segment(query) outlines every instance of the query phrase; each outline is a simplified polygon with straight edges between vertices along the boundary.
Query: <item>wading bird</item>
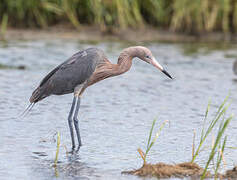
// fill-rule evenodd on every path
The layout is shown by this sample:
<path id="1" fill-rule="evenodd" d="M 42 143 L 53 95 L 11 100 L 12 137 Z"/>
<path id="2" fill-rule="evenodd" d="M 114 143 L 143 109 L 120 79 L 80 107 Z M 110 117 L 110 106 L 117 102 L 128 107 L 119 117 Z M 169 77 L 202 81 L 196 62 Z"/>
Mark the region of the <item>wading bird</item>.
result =
<path id="1" fill-rule="evenodd" d="M 30 102 L 31 104 L 28 109 L 33 107 L 34 104 L 43 99 L 51 95 L 62 95 L 74 92 L 74 96 L 68 118 L 68 122 L 69 126 L 72 144 L 72 149 L 75 149 L 75 144 L 73 128 L 72 121 L 74 122 L 74 126 L 76 131 L 78 143 L 78 150 L 82 144 L 80 135 L 78 122 L 78 118 L 77 118 L 80 105 L 80 101 L 82 94 L 87 87 L 92 85 L 95 83 L 107 78 L 119 75 L 129 70 L 132 64 L 132 59 L 137 57 L 146 62 L 152 65 L 161 71 L 165 74 L 172 79 L 172 78 L 168 73 L 156 60 L 152 54 L 150 50 L 145 47 L 141 46 L 133 46 L 135 47 L 130 47 L 123 50 L 118 59 L 117 64 L 112 64 L 107 58 L 102 50 L 95 48 L 89 48 L 85 50 L 80 51 L 54 69 L 47 75 L 43 79 L 35 90 L 30 98 Z"/>

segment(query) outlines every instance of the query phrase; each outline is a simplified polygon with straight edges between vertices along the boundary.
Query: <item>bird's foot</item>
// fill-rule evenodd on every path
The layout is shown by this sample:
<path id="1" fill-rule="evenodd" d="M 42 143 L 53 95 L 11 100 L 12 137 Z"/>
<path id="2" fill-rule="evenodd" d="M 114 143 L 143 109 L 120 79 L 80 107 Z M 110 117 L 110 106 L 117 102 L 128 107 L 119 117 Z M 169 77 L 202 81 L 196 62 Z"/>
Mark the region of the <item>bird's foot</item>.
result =
<path id="1" fill-rule="evenodd" d="M 72 146 L 71 151 L 67 152 L 70 154 L 74 154 L 75 152 L 75 146 Z"/>
<path id="2" fill-rule="evenodd" d="M 78 145 L 76 149 L 75 146 L 72 146 L 72 147 L 71 151 L 67 152 L 70 154 L 77 154 L 79 151 L 81 147 L 81 145 Z"/>
<path id="3" fill-rule="evenodd" d="M 81 145 L 78 145 L 77 150 L 76 148 L 76 153 L 78 153 L 81 147 Z"/>

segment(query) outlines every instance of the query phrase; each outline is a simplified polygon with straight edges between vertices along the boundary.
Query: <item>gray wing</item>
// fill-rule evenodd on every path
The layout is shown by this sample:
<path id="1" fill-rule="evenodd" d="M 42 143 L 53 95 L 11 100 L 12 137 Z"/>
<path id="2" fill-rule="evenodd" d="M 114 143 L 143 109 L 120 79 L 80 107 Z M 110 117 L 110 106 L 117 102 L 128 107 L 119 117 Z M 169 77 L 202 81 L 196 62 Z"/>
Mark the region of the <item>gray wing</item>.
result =
<path id="1" fill-rule="evenodd" d="M 45 86 L 45 92 L 47 96 L 51 94 L 56 94 L 58 95 L 63 94 L 72 93 L 77 85 L 82 84 L 87 80 L 88 80 L 95 70 L 96 66 L 100 59 L 99 50 L 95 48 L 91 48 L 86 50 L 78 52 L 66 61 L 54 69 L 41 81 L 40 86 L 43 87 Z"/>

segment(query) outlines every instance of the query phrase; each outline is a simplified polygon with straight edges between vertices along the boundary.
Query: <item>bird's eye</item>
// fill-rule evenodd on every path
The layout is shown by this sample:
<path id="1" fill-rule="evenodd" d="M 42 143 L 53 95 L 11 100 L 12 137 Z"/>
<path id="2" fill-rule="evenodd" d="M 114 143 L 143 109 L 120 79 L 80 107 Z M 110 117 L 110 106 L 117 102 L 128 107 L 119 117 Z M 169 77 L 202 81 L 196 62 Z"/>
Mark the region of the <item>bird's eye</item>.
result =
<path id="1" fill-rule="evenodd" d="M 150 56 L 146 55 L 148 56 L 144 56 L 149 59 L 150 59 Z"/>

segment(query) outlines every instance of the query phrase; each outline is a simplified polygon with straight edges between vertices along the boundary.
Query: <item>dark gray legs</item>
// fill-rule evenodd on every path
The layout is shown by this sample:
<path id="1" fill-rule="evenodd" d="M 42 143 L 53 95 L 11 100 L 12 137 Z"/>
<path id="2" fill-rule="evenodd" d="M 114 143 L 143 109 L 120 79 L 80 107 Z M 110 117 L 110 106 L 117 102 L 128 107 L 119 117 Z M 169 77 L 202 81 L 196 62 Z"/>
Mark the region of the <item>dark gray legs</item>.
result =
<path id="1" fill-rule="evenodd" d="M 74 124 L 77 136 L 78 142 L 78 150 L 82 144 L 81 145 L 81 140 L 80 135 L 78 123 L 78 118 L 77 118 L 80 106 L 80 97 L 78 97 L 74 96 L 70 112 L 69 111 L 68 121 L 70 132 L 72 143 L 72 149 L 76 148 L 75 147 L 74 132 L 73 133 L 72 119 L 74 122 Z M 74 112 L 74 116 L 73 113 L 73 111 Z M 76 104 L 76 108 L 75 106 Z M 75 110 L 75 113 L 74 111 Z"/>
<path id="2" fill-rule="evenodd" d="M 68 119 L 68 121 L 70 132 L 72 143 L 72 148 L 75 148 L 75 143 L 73 130 L 72 121 L 72 116 L 73 114 L 76 101 L 76 97 L 74 96 L 73 100 L 69 114 Z"/>
<path id="3" fill-rule="evenodd" d="M 77 118 L 80 106 L 80 97 L 78 97 L 77 103 L 75 111 L 73 121 L 74 119 L 74 124 L 77 136 L 78 142 L 78 148 L 80 148 L 82 144 L 81 141 L 81 139 L 79 129 L 78 116 Z"/>

